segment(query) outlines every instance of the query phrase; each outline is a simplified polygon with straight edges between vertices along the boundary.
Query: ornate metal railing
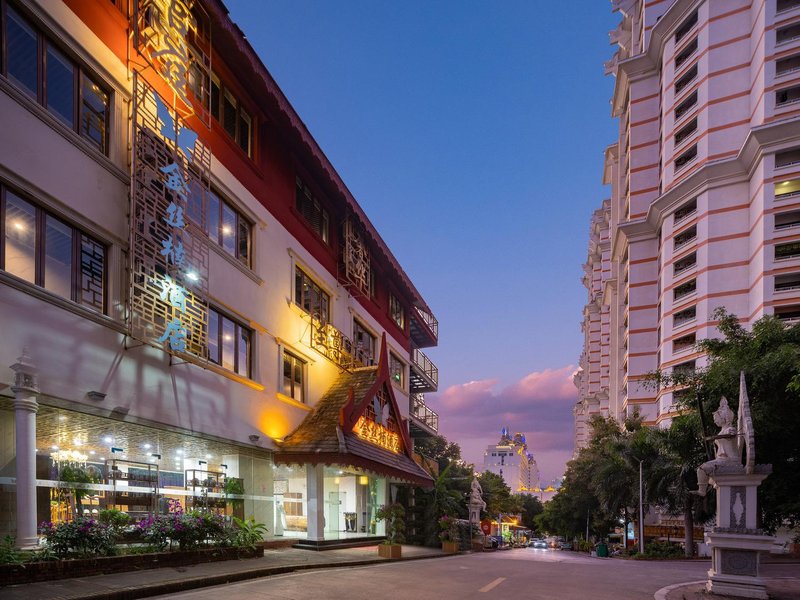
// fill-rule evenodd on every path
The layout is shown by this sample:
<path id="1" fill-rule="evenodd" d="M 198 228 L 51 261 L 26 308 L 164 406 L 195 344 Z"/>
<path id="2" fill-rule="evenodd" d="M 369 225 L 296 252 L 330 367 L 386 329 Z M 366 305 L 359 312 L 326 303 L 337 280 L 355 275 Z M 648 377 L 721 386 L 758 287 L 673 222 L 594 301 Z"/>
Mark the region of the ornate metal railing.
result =
<path id="1" fill-rule="evenodd" d="M 413 365 L 422 376 L 431 383 L 434 390 L 438 387 L 438 369 L 430 359 L 419 349 L 414 349 L 412 352 L 411 357 Z M 412 384 L 414 377 L 414 373 L 412 373 Z M 430 389 L 422 391 L 431 391 Z"/>
<path id="2" fill-rule="evenodd" d="M 329 323 L 324 322 L 313 316 L 311 322 L 311 347 L 317 351 L 342 369 L 348 371 L 354 368 L 361 367 L 370 362 L 372 357 L 360 347 L 356 348 L 352 342 L 345 334 Z"/>
<path id="3" fill-rule="evenodd" d="M 437 413 L 429 408 L 425 403 L 423 394 L 411 394 L 411 413 L 413 417 L 434 431 L 438 432 L 439 417 Z"/>

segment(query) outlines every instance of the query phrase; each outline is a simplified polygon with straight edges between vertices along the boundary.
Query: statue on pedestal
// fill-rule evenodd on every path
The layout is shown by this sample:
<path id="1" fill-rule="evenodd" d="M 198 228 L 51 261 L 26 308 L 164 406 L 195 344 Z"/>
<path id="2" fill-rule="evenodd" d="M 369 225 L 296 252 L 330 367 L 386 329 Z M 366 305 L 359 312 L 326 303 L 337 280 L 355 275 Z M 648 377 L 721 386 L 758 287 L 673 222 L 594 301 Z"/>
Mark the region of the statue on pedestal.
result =
<path id="1" fill-rule="evenodd" d="M 486 509 L 486 504 L 482 497 L 482 489 L 477 477 L 474 477 L 471 485 L 471 489 L 468 506 L 469 510 L 469 519 L 471 523 L 476 523 L 480 522 L 480 512 Z"/>

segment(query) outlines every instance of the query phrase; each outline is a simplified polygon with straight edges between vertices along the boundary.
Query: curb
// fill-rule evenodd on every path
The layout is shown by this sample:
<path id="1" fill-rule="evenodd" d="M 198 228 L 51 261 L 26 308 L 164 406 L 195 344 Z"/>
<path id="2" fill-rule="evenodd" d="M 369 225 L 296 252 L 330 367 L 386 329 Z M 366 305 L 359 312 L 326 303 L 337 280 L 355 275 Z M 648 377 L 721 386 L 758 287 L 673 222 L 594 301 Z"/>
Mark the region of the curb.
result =
<path id="1" fill-rule="evenodd" d="M 668 593 L 673 590 L 683 587 L 704 583 L 707 581 L 705 580 L 700 580 L 698 581 L 694 581 L 675 584 L 668 586 L 662 588 L 656 591 L 654 595 L 654 600 L 666 600 Z"/>
<path id="2" fill-rule="evenodd" d="M 171 594 L 203 588 L 290 573 L 309 570 L 318 570 L 382 564 L 390 564 L 407 561 L 442 558 L 450 557 L 455 555 L 424 555 L 390 560 L 381 558 L 350 561 L 338 563 L 319 563 L 266 567 L 218 575 L 198 577 L 141 586 L 124 588 L 116 590 L 85 595 L 64 597 L 64 600 L 132 600 L 160 595 Z"/>

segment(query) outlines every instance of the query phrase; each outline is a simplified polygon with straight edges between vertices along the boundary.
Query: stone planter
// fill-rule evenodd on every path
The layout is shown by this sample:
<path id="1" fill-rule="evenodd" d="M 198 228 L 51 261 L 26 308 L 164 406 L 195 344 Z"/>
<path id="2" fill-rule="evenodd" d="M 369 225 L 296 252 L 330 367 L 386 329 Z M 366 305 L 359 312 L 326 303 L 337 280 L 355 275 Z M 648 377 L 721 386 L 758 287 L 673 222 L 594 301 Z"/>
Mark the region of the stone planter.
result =
<path id="1" fill-rule="evenodd" d="M 256 547 L 221 547 L 203 548 L 194 550 L 102 557 L 57 560 L 53 561 L 29 563 L 21 565 L 0 565 L 0 586 L 88 576 L 167 567 L 177 567 L 209 562 L 264 557 L 264 547 L 260 545 Z"/>
<path id="2" fill-rule="evenodd" d="M 450 554 L 454 554 L 459 552 L 459 542 L 455 541 L 442 541 L 442 549 L 444 553 Z"/>
<path id="3" fill-rule="evenodd" d="M 398 544 L 382 544 L 384 543 L 378 545 L 378 553 L 380 557 L 390 559 L 397 559 L 401 558 L 401 552 L 402 546 Z"/>

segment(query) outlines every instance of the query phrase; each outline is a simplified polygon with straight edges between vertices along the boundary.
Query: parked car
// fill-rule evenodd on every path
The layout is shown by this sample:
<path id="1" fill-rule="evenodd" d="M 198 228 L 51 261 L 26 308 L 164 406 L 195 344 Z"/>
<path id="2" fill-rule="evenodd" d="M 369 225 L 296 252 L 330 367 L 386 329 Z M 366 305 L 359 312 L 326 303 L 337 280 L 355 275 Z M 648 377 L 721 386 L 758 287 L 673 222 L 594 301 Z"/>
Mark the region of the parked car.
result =
<path id="1" fill-rule="evenodd" d="M 548 545 L 546 541 L 542 539 L 537 539 L 533 540 L 532 545 L 534 549 L 547 549 Z"/>
<path id="2" fill-rule="evenodd" d="M 573 550 L 573 546 L 571 542 L 566 541 L 559 543 L 559 549 L 562 550 Z"/>

